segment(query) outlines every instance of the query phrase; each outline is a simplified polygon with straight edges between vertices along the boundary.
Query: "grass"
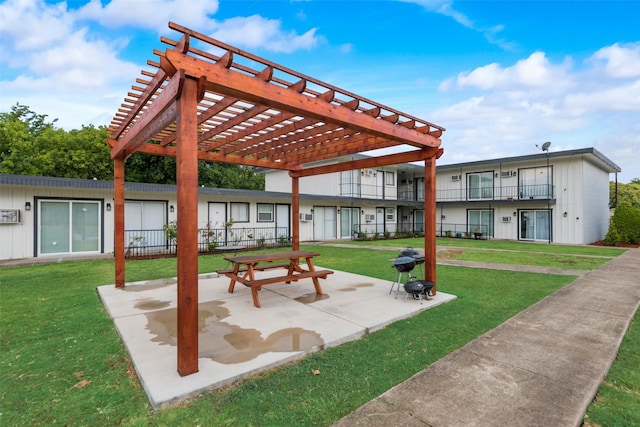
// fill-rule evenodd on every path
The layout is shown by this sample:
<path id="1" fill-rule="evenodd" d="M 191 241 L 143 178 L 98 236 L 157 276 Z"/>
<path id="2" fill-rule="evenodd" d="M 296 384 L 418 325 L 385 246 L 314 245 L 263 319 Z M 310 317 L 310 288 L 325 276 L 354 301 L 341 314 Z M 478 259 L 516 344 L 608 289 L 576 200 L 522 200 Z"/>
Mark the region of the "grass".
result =
<path id="1" fill-rule="evenodd" d="M 327 425 L 458 348 L 571 281 L 575 277 L 438 266 L 438 290 L 459 296 L 455 301 L 426 311 L 415 317 L 397 322 L 360 340 L 314 354 L 299 362 L 282 367 L 223 390 L 206 393 L 176 407 L 153 411 L 133 372 L 129 358 L 96 293 L 96 286 L 113 283 L 113 261 L 99 260 L 0 269 L 0 347 L 0 425 L 172 425 L 181 424 L 206 425 Z M 395 274 L 388 260 L 397 256 L 397 250 L 373 251 L 365 247 L 347 248 L 315 246 L 302 248 L 316 250 L 323 255 L 317 260 L 321 266 L 391 280 Z M 176 276 L 176 259 L 127 261 L 127 281 L 144 280 Z M 202 274 L 225 266 L 220 256 L 204 256 L 199 258 L 199 270 Z M 630 351 L 638 351 L 636 334 Z M 623 365 L 622 377 L 634 365 Z M 603 412 L 616 412 L 612 409 L 605 406 Z M 633 389 L 638 396 L 637 380 Z M 312 375 L 315 368 L 322 374 Z"/>
<path id="2" fill-rule="evenodd" d="M 589 406 L 584 421 L 584 427 L 603 426 L 640 426 L 640 368 L 640 316 L 637 312 L 623 340 L 616 359 L 599 390 L 593 403 Z"/>
<path id="3" fill-rule="evenodd" d="M 470 249 L 467 248 L 463 249 L 450 249 L 438 254 L 438 257 L 457 260 L 522 265 L 561 268 L 590 270 L 599 267 L 611 259 L 610 257 L 560 254 L 554 253 L 521 252 L 502 250 Z"/>
<path id="4" fill-rule="evenodd" d="M 538 243 L 519 242 L 503 240 L 483 240 L 448 238 L 436 238 L 436 245 L 440 247 L 459 247 L 498 250 L 506 250 L 533 253 L 552 253 L 591 256 L 600 256 L 613 258 L 623 253 L 626 249 L 597 246 L 581 246 Z M 408 246 L 419 248 L 424 247 L 424 238 L 407 238 L 405 239 L 375 240 L 367 241 L 340 241 L 340 243 L 351 244 L 361 246 L 386 246 L 402 248 Z"/>

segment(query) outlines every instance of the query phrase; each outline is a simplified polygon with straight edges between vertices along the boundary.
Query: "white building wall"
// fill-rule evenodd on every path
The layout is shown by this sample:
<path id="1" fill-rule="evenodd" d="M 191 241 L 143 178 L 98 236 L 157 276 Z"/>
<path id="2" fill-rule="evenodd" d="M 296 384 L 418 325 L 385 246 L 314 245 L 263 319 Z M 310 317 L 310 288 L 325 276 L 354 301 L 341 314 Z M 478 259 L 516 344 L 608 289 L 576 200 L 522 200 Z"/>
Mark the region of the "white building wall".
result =
<path id="1" fill-rule="evenodd" d="M 4 186 L 0 188 L 0 208 L 5 209 L 18 209 L 20 212 L 20 224 L 0 224 L 0 231 L 2 234 L 2 239 L 0 239 L 0 259 L 8 259 L 33 257 L 33 214 L 34 210 L 33 201 L 33 193 L 32 189 L 24 187 Z M 25 211 L 25 203 L 29 200 L 32 206 L 30 211 Z"/>
<path id="2" fill-rule="evenodd" d="M 585 244 L 600 240 L 605 236 L 608 229 L 609 221 L 609 174 L 595 167 L 590 163 L 586 161 L 584 163 L 583 179 L 584 185 L 582 194 L 583 208 L 579 221 L 582 226 L 583 237 L 580 243 Z"/>
<path id="3" fill-rule="evenodd" d="M 107 203 L 113 204 L 112 192 L 103 190 L 56 187 L 3 186 L 0 190 L 0 209 L 20 209 L 21 220 L 20 224 L 0 224 L 0 259 L 13 259 L 30 258 L 34 256 L 34 249 L 36 245 L 36 230 L 35 223 L 37 208 L 37 200 L 48 199 L 59 199 L 70 200 L 85 199 L 102 201 L 103 208 L 101 213 L 105 231 L 103 238 L 104 252 L 112 252 L 113 244 L 113 220 L 112 211 L 108 213 L 104 207 Z M 25 211 L 25 202 L 31 202 L 31 210 Z"/>

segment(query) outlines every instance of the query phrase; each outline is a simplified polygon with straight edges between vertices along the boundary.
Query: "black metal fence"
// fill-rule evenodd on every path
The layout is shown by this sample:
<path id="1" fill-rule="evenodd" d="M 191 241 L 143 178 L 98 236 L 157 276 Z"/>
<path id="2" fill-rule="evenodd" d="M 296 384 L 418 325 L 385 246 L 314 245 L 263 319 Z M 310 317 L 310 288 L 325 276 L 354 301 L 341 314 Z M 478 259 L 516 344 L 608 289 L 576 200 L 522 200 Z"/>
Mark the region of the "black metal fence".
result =
<path id="1" fill-rule="evenodd" d="M 200 253 L 214 253 L 289 246 L 291 241 L 288 227 L 265 227 L 261 228 L 255 227 L 241 228 L 207 228 L 199 229 L 199 239 L 198 244 Z M 126 247 L 125 258 L 133 258 L 176 255 L 176 241 L 179 237 L 174 234 L 174 230 L 160 229 L 151 230 L 125 230 L 125 243 Z"/>

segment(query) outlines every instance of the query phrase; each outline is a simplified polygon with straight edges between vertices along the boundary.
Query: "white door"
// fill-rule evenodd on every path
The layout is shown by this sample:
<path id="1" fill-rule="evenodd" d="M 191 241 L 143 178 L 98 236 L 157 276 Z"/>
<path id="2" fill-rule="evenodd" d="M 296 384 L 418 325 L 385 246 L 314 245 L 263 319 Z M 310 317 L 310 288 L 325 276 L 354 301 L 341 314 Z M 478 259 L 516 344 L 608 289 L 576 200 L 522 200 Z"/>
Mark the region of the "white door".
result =
<path id="1" fill-rule="evenodd" d="M 377 208 L 376 211 L 376 232 L 382 234 L 385 230 L 385 209 L 383 208 Z"/>
<path id="2" fill-rule="evenodd" d="M 212 229 L 219 230 L 224 229 L 223 236 L 219 236 L 222 241 L 218 241 L 219 245 L 227 245 L 227 240 L 225 224 L 227 222 L 226 207 L 226 203 L 213 202 L 209 202 L 208 205 L 209 212 L 208 214 L 209 228 Z"/>
<path id="3" fill-rule="evenodd" d="M 314 215 L 313 219 L 314 233 L 314 239 L 319 240 L 335 239 L 337 231 L 336 225 L 337 223 L 336 207 L 320 207 L 314 206 Z"/>
<path id="4" fill-rule="evenodd" d="M 283 204 L 276 204 L 276 237 L 279 241 L 283 235 L 288 240 L 291 235 L 290 232 L 290 209 L 289 205 Z"/>
<path id="5" fill-rule="evenodd" d="M 141 247 L 162 246 L 166 245 L 166 239 L 164 233 L 164 225 L 167 224 L 166 217 L 166 202 L 158 201 L 125 201 L 125 246 Z"/>

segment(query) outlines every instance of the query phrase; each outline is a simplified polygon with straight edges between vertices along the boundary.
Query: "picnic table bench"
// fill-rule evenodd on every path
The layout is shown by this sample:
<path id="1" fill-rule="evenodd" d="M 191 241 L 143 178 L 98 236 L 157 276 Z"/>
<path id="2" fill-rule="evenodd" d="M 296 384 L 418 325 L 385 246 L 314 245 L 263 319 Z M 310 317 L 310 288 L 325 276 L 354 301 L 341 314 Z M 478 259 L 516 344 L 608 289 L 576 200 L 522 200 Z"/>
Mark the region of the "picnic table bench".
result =
<path id="1" fill-rule="evenodd" d="M 320 254 L 308 251 L 288 251 L 282 252 L 227 257 L 223 258 L 233 265 L 233 268 L 220 269 L 216 272 L 230 278 L 229 293 L 233 293 L 237 281 L 251 288 L 254 307 L 261 308 L 258 294 L 262 286 L 280 283 L 291 283 L 302 279 L 311 278 L 317 295 L 322 295 L 322 290 L 319 282 L 320 278 L 324 279 L 334 272 L 330 270 L 315 270 L 312 259 Z M 278 268 L 287 269 L 287 274 L 262 278 L 256 278 L 255 273 Z M 306 269 L 299 262 L 303 257 L 306 262 Z"/>

